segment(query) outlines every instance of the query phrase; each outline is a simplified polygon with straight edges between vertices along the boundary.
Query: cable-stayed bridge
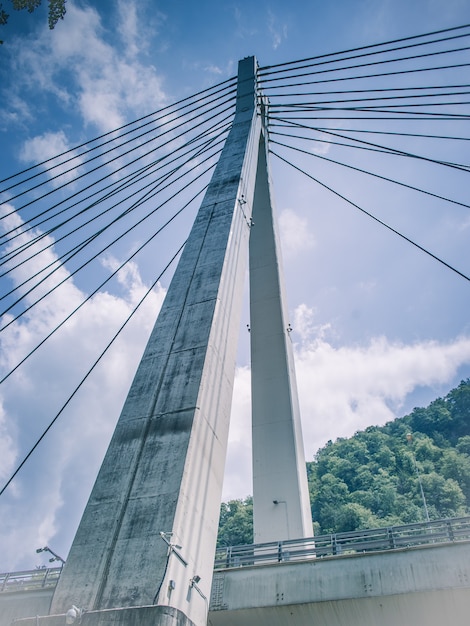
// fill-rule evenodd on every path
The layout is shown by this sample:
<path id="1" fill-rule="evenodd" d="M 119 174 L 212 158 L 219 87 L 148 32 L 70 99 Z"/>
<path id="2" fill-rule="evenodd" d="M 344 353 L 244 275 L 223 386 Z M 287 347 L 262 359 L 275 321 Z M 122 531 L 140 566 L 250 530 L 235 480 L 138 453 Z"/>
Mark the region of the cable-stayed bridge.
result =
<path id="1" fill-rule="evenodd" d="M 312 533 L 292 350 L 269 175 L 269 154 L 289 165 L 465 281 L 469 276 L 318 178 L 314 170 L 292 163 L 291 152 L 330 162 L 331 158 L 311 148 L 313 142 L 419 161 L 463 177 L 469 170 L 465 163 L 413 152 L 377 142 L 380 135 L 464 143 L 468 84 L 450 80 L 444 84 L 408 84 L 408 77 L 437 71 L 450 78 L 468 65 L 461 58 L 468 48 L 457 43 L 469 30 L 463 27 L 371 47 L 259 69 L 253 56 L 240 62 L 238 79 L 230 80 L 83 145 L 4 181 L 4 272 L 24 275 L 4 296 L 4 332 L 110 249 L 117 250 L 124 239 L 138 232 L 142 241 L 127 259 L 97 281 L 86 299 L 74 304 L 38 344 L 2 377 L 5 383 L 100 290 L 163 232 L 168 233 L 184 210 L 203 200 L 190 235 L 165 258 L 141 304 L 183 250 L 169 290 L 143 357 L 54 595 L 44 624 L 55 623 L 73 606 L 86 609 L 82 623 L 206 623 L 212 574 L 246 262 L 249 256 L 253 424 L 255 542 L 298 540 L 305 546 Z M 2 489 L 3 494 L 138 309 L 125 320 Z M 239 600 L 247 584 L 257 591 L 270 584 L 279 589 L 279 559 L 273 559 L 236 593 Z M 370 171 L 370 176 L 442 202 L 469 208 L 466 202 Z M 402 122 L 434 122 L 455 123 L 453 134 L 403 131 Z M 293 568 L 302 575 L 287 574 L 292 585 L 311 573 L 317 562 L 308 558 Z M 352 88 L 356 81 L 379 80 L 372 89 Z M 374 571 L 393 569 L 388 552 Z M 364 173 L 357 165 L 335 161 L 333 165 Z M 224 583 L 236 585 L 237 573 L 225 574 Z M 414 564 L 398 565 L 394 576 Z M 449 55 L 458 55 L 456 63 L 442 61 Z M 395 69 L 404 61 L 418 66 Z M 461 603 L 453 621 L 460 624 Z M 330 83 L 347 86 L 332 92 Z M 399 86 L 384 86 L 407 77 Z M 377 124 L 375 128 L 359 126 L 365 122 Z M 339 120 L 352 126 L 339 129 Z M 292 604 L 306 604 L 304 596 Z M 38 270 L 37 259 L 46 260 Z M 377 129 L 385 121 L 387 130 Z"/>

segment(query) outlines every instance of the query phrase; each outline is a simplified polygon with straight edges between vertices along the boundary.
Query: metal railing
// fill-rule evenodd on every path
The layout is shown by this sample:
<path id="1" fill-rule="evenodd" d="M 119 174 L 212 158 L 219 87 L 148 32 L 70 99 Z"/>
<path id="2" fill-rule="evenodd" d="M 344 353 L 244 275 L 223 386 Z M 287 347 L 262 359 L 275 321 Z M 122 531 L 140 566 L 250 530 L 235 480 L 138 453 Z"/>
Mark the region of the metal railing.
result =
<path id="1" fill-rule="evenodd" d="M 312 538 L 229 547 L 217 550 L 214 567 L 216 569 L 232 568 L 312 558 L 366 553 L 432 544 L 470 540 L 470 517 L 436 520 L 420 523 L 316 536 Z"/>
<path id="2" fill-rule="evenodd" d="M 32 570 L 7 573 L 0 573 L 0 592 L 13 592 L 38 590 L 46 588 L 54 588 L 57 584 L 62 568 L 58 567 L 55 568 L 43 568 Z"/>
<path id="3" fill-rule="evenodd" d="M 424 545 L 470 540 L 470 517 L 435 520 L 428 522 L 317 536 L 313 538 L 229 547 L 217 550 L 213 569 L 221 569 L 307 559 L 314 557 L 337 556 L 351 554 L 358 554 Z M 62 568 L 58 567 L 7 573 L 0 573 L 0 592 L 9 592 L 30 591 L 56 587 Z"/>

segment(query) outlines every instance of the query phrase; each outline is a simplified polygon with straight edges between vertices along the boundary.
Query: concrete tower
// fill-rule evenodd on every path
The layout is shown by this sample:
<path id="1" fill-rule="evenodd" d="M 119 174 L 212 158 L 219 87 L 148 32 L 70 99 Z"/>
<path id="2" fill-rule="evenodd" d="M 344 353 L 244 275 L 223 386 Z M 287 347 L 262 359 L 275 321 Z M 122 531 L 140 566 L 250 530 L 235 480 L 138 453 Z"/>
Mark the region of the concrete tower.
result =
<path id="1" fill-rule="evenodd" d="M 291 338 L 291 326 L 288 322 L 279 239 L 271 195 L 267 154 L 267 139 L 262 134 L 258 161 L 253 210 L 253 227 L 251 232 L 249 248 L 252 409 L 253 483 L 254 542 L 259 543 L 314 536 L 313 531 L 304 453 Z"/>
<path id="2" fill-rule="evenodd" d="M 251 242 L 253 374 L 254 395 L 255 433 L 255 498 L 263 504 L 256 510 L 257 538 L 268 537 L 263 529 L 275 515 L 277 539 L 312 535 L 301 441 L 292 361 L 279 272 L 279 259 L 268 184 L 263 106 L 257 104 L 256 61 L 250 56 L 239 63 L 236 112 L 233 124 L 133 382 L 54 595 L 49 617 L 66 612 L 73 605 L 86 609 L 82 624 L 97 626 L 113 624 L 206 625 L 218 523 L 245 272 L 251 231 L 257 233 Z M 275 446 L 276 469 L 265 461 Z M 262 491 L 267 493 L 268 506 L 263 502 Z M 257 217 L 252 229 L 252 209 Z"/>

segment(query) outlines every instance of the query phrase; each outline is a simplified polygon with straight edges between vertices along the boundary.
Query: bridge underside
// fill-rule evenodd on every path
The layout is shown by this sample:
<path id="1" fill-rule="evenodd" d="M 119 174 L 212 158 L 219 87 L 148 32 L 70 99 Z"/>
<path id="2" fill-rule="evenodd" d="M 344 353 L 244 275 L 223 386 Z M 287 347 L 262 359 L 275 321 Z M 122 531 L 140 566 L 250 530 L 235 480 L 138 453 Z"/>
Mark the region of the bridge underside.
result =
<path id="1" fill-rule="evenodd" d="M 280 626 L 291 622 L 297 626 L 325 625 L 331 626 L 440 626 L 447 624 L 454 626 L 467 626 L 470 613 L 470 541 L 457 544 L 408 548 L 388 552 L 345 556 L 226 570 L 214 574 L 209 625 L 214 626 Z"/>
<path id="2" fill-rule="evenodd" d="M 207 623 L 212 626 L 283 626 L 290 624 L 297 626 L 310 626 L 315 625 L 330 626 L 440 626 L 447 624 L 454 626 L 468 626 L 470 603 L 470 589 L 457 589 L 455 590 L 438 590 L 422 593 L 410 593 L 403 595 L 318 602 L 312 603 L 211 612 Z"/>
<path id="3" fill-rule="evenodd" d="M 470 607 L 470 589 L 460 588 L 376 597 L 286 605 L 230 610 L 209 611 L 208 626 L 284 626 L 289 623 L 298 626 L 441 626 L 446 623 L 450 626 L 467 626 Z M 93 626 L 103 624 L 116 626 L 120 624 L 127 626 L 132 623 L 146 626 L 154 623 L 155 613 L 162 619 L 162 611 L 167 612 L 171 607 L 141 607 L 143 608 L 85 614 L 81 622 L 82 626 Z M 64 626 L 65 622 L 64 615 L 22 619 L 16 622 L 17 626 Z M 8 611 L 0 617 L 0 625 L 9 626 L 12 622 Z M 190 623 L 181 615 L 181 626 L 186 626 Z M 43 595 L 45 599 L 51 600 L 52 591 Z M 132 620 L 130 613 L 135 613 L 136 620 Z M 174 617 L 171 611 L 170 618 Z"/>

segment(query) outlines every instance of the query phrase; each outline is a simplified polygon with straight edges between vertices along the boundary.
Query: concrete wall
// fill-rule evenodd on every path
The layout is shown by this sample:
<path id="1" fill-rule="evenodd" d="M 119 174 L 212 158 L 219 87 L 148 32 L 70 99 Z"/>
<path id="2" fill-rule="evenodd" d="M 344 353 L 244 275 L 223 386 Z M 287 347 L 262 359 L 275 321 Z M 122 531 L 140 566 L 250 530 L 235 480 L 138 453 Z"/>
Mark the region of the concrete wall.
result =
<path id="1" fill-rule="evenodd" d="M 213 626 L 273 626 L 290 623 L 300 626 L 318 624 L 332 626 L 443 626 L 468 626 L 470 617 L 470 541 L 455 544 L 405 549 L 391 552 L 333 557 L 294 563 L 281 563 L 269 566 L 240 568 L 216 573 L 214 577 L 209 624 Z"/>
<path id="2" fill-rule="evenodd" d="M 6 592 L 0 593 L 0 626 L 10 626 L 11 622 L 15 619 L 40 615 L 48 615 L 49 609 L 54 591 L 54 588 L 49 588 L 41 590 L 14 592 Z"/>
<path id="3" fill-rule="evenodd" d="M 448 590 L 415 594 L 336 601 L 327 601 L 319 603 L 272 607 L 245 610 L 210 612 L 208 626 L 373 626 L 468 626 L 470 611 L 469 590 Z"/>
<path id="4" fill-rule="evenodd" d="M 190 620 L 180 611 L 174 607 L 166 606 L 144 606 L 140 607 L 131 607 L 85 612 L 75 623 L 81 626 L 157 626 L 194 626 L 194 623 Z M 60 614 L 43 617 L 34 617 L 16 622 L 16 626 L 65 626 L 65 614 Z"/>

